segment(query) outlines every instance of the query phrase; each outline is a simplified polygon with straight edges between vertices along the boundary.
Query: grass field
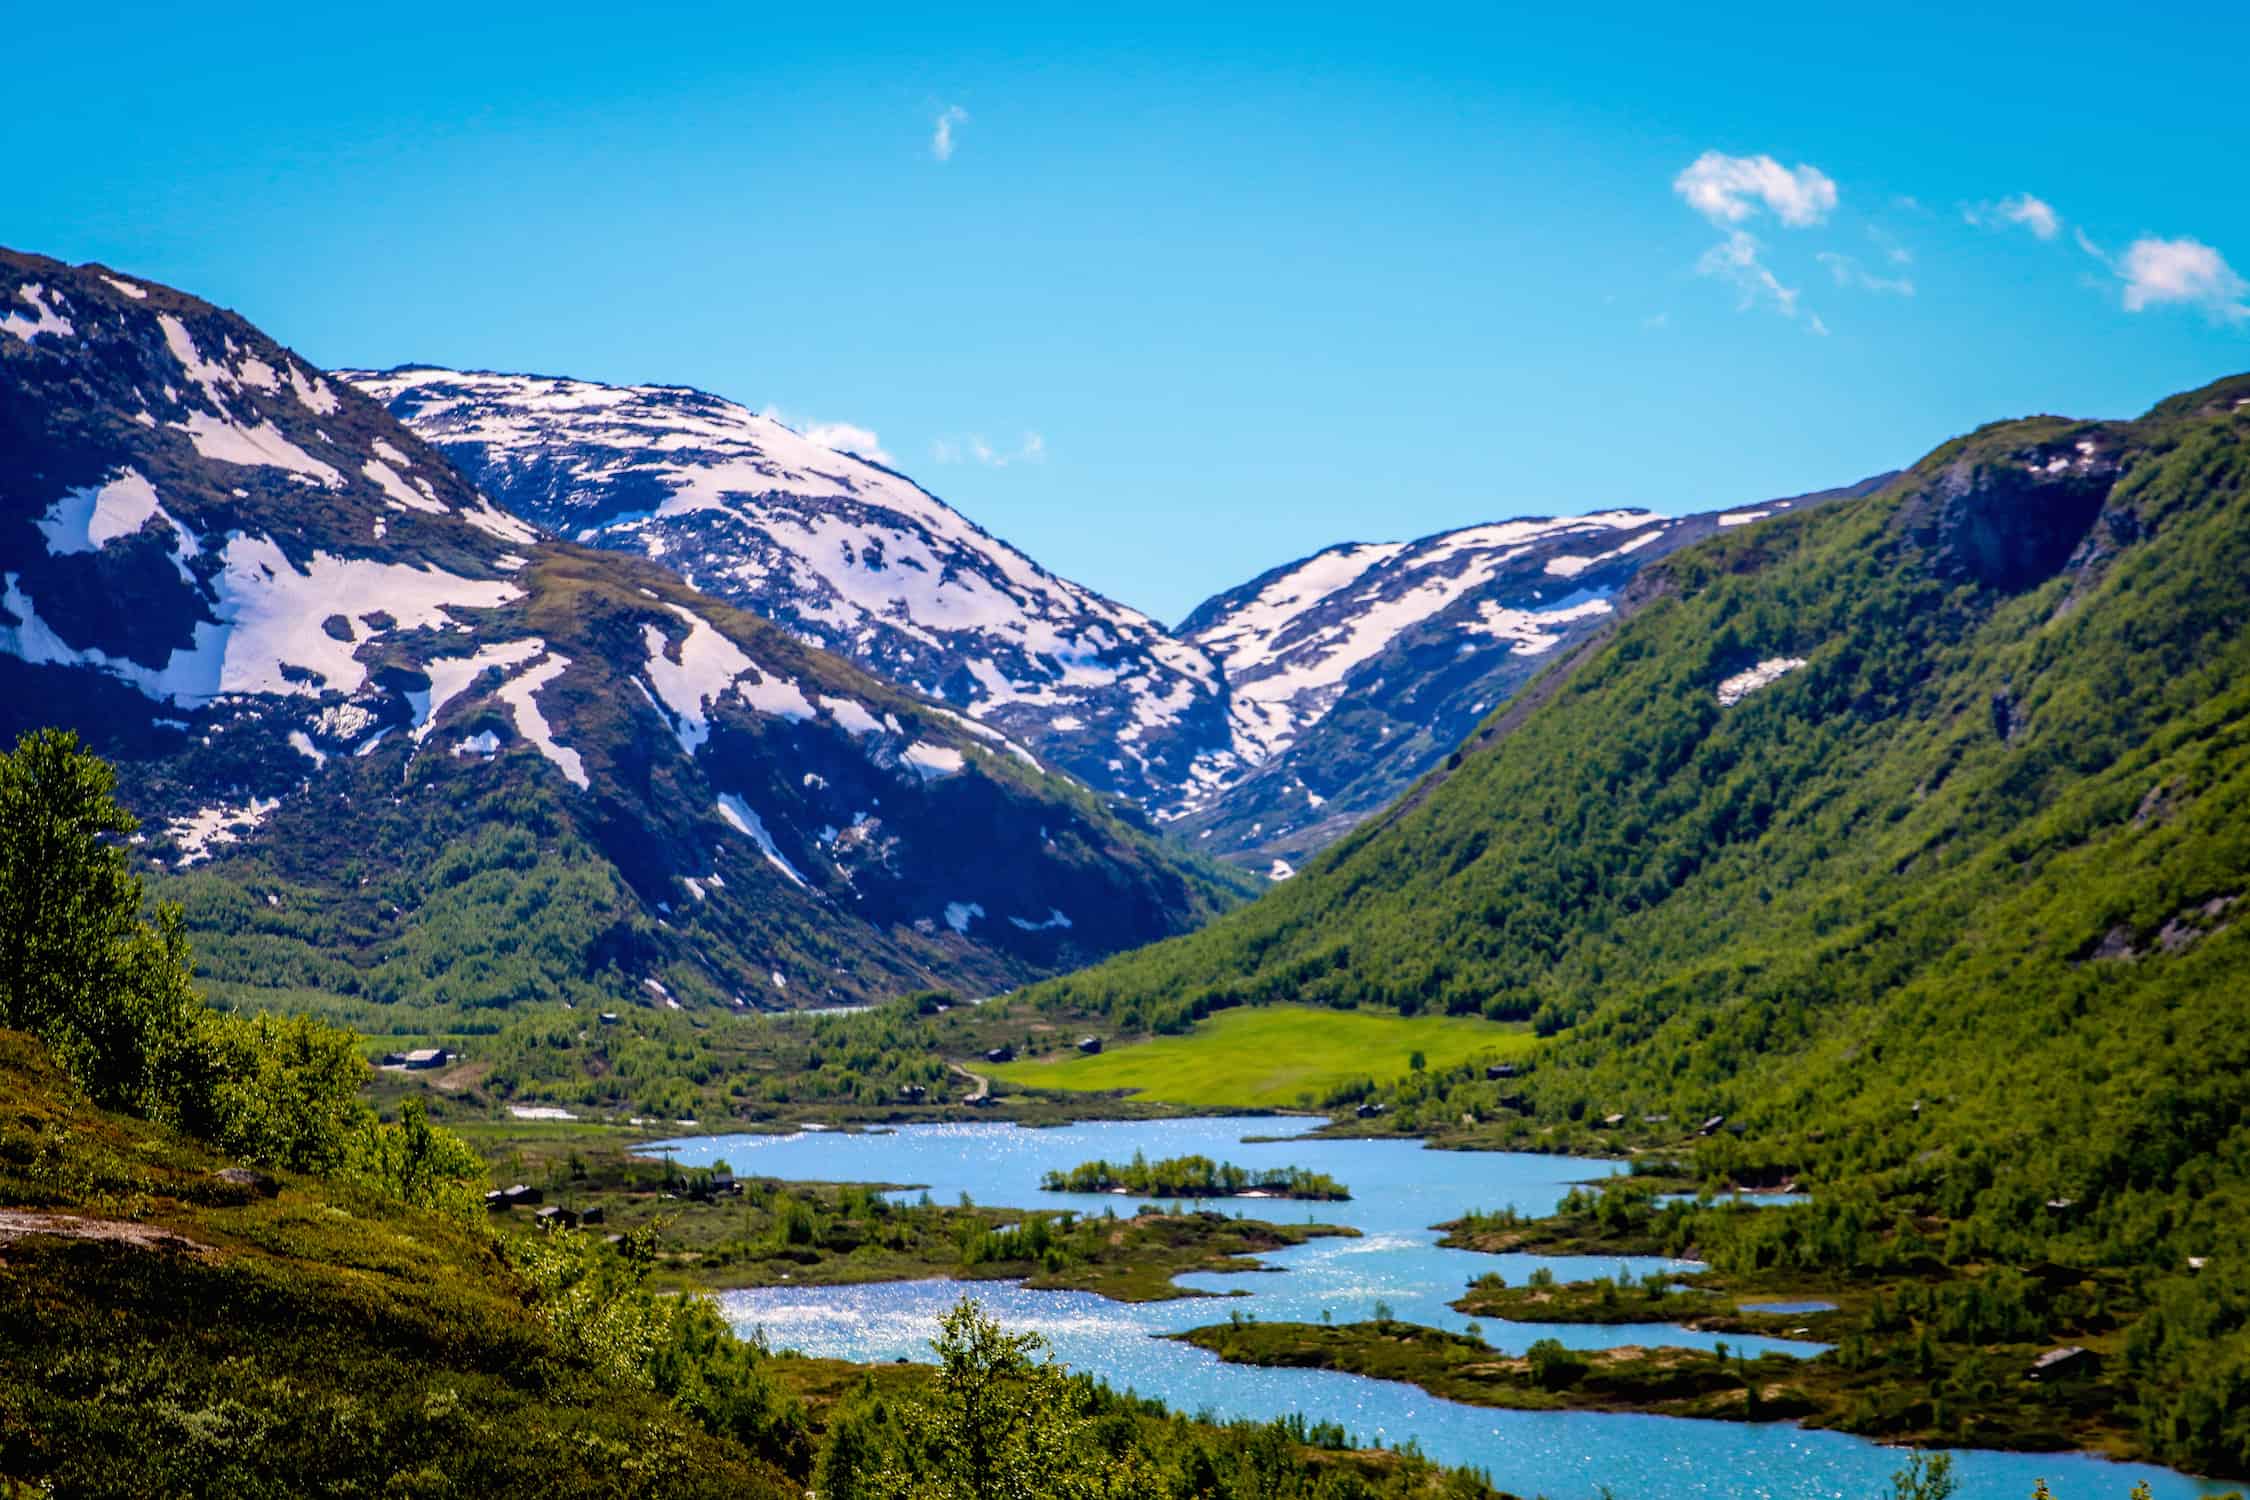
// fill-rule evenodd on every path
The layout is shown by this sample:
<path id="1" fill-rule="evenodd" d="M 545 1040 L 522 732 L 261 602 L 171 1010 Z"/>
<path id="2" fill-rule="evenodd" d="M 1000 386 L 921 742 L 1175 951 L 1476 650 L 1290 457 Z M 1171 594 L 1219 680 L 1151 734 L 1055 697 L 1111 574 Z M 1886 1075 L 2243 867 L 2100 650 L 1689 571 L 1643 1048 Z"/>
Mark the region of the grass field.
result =
<path id="1" fill-rule="evenodd" d="M 1090 1057 L 1070 1052 L 1059 1058 L 975 1066 L 999 1080 L 1022 1087 L 1070 1090 L 1138 1090 L 1138 1097 L 1175 1104 L 1216 1107 L 1316 1108 L 1330 1089 L 1364 1077 L 1383 1082 L 1409 1072 L 1412 1053 L 1421 1052 L 1431 1070 L 1479 1059 L 1497 1060 L 1525 1056 L 1537 1043 L 1528 1029 L 1461 1017 L 1401 1017 L 1394 1013 L 1276 1005 L 1223 1010 L 1188 1033 L 1120 1046 Z"/>

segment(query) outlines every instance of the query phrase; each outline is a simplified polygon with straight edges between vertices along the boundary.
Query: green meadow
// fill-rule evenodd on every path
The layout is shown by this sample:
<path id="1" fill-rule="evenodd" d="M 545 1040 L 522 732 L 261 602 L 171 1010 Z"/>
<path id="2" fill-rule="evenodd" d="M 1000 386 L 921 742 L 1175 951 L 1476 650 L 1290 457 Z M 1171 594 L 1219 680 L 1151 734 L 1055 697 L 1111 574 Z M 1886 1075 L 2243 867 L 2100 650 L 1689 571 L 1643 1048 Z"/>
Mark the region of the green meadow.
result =
<path id="1" fill-rule="evenodd" d="M 1366 1079 L 1381 1084 L 1410 1073 L 1417 1052 L 1430 1071 L 1479 1060 L 1502 1060 L 1527 1055 L 1538 1043 L 1527 1027 L 1502 1025 L 1471 1017 L 1403 1016 L 1390 1012 L 1275 1005 L 1231 1009 L 1216 1013 L 1186 1033 L 1118 1046 L 1092 1057 L 1068 1052 L 1059 1057 L 977 1067 L 995 1078 L 1019 1087 L 1087 1091 L 1135 1090 L 1138 1097 L 1165 1103 L 1214 1107 L 1318 1108 L 1334 1092 Z"/>

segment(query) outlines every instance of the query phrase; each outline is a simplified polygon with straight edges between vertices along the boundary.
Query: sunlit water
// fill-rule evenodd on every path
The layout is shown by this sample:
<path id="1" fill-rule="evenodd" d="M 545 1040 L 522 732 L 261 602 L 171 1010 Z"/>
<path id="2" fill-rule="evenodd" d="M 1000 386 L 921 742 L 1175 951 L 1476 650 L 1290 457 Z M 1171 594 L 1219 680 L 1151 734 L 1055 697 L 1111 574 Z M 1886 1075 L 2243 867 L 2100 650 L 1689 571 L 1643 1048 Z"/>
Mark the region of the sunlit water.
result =
<path id="1" fill-rule="evenodd" d="M 1128 1305 L 1077 1292 L 1038 1292 L 1008 1283 L 907 1282 L 844 1287 L 743 1289 L 722 1296 L 725 1312 L 742 1332 L 761 1327 L 776 1346 L 861 1362 L 926 1357 L 937 1320 L 967 1289 L 1006 1325 L 1044 1333 L 1060 1361 L 1188 1412 L 1265 1419 L 1292 1413 L 1339 1422 L 1364 1442 L 1415 1443 L 1431 1458 L 1483 1468 L 1502 1489 L 1569 1500 L 1608 1488 L 1621 1500 L 1732 1496 L 1803 1500 L 1883 1500 L 1901 1455 L 1853 1437 L 1796 1428 L 1617 1414 L 1503 1412 L 1442 1401 L 1413 1387 L 1331 1372 L 1230 1366 L 1193 1347 L 1154 1336 L 1246 1314 L 1268 1321 L 1369 1318 L 1381 1302 L 1401 1320 L 1461 1331 L 1471 1321 L 1448 1306 L 1476 1276 L 1495 1270 L 1519 1286 L 1540 1265 L 1564 1279 L 1693 1269 L 1693 1263 L 1651 1258 L 1497 1256 L 1437 1248 L 1434 1224 L 1476 1208 L 1548 1213 L 1573 1184 L 1616 1173 L 1617 1163 L 1521 1154 L 1431 1151 L 1412 1141 L 1316 1140 L 1246 1143 L 1243 1136 L 1287 1133 L 1292 1123 L 1263 1117 L 1091 1123 L 1035 1131 L 1001 1123 L 904 1127 L 895 1133 L 701 1136 L 670 1143 L 683 1166 L 726 1161 L 740 1174 L 787 1179 L 911 1184 L 940 1201 L 1130 1214 L 1132 1199 L 1041 1192 L 1040 1175 L 1087 1160 L 1200 1154 L 1250 1167 L 1287 1163 L 1334 1176 L 1353 1192 L 1345 1203 L 1228 1202 L 1227 1210 L 1275 1220 L 1311 1219 L 1360 1229 L 1357 1239 L 1323 1238 L 1261 1257 L 1275 1272 L 1183 1276 L 1186 1287 L 1251 1295 Z M 2144 1478 L 2160 1500 L 2217 1494 L 2227 1489 L 2157 1469 L 2073 1456 L 1967 1452 L 1957 1456 L 1962 1500 L 2027 1500 L 2035 1479 L 2045 1477 L 2058 1500 L 2119 1500 Z M 1811 1354 L 1823 1346 L 1793 1340 L 1702 1335 L 1673 1325 L 1526 1325 L 1485 1319 L 1479 1329 L 1486 1342 L 1512 1354 L 1547 1336 L 1577 1347 L 1641 1344 Z"/>

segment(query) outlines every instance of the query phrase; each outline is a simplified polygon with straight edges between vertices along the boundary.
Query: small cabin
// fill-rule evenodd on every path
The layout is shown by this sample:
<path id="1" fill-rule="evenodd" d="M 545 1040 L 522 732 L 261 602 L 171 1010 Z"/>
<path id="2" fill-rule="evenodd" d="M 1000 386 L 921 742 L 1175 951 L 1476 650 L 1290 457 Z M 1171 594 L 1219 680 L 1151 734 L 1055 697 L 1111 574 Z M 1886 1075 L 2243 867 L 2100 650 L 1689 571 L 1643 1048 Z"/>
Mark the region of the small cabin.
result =
<path id="1" fill-rule="evenodd" d="M 1519 1065 L 1512 1062 L 1487 1064 L 1484 1075 L 1487 1081 L 1495 1081 L 1519 1077 Z"/>
<path id="2" fill-rule="evenodd" d="M 1016 1054 L 1012 1045 L 1002 1044 L 983 1053 L 984 1060 L 989 1063 L 1002 1064 L 1014 1061 Z"/>
<path id="3" fill-rule="evenodd" d="M 1601 1123 L 1607 1128 L 1615 1128 L 1623 1124 L 1626 1118 L 1623 1113 L 1612 1113 L 1603 1117 Z"/>
<path id="4" fill-rule="evenodd" d="M 590 1227 L 604 1224 L 606 1216 L 604 1209 L 598 1206 L 584 1209 L 579 1215 L 579 1222 L 581 1226 Z"/>
<path id="5" fill-rule="evenodd" d="M 599 1023 L 604 1026 L 613 1026 L 620 1023 L 620 1018 L 617 1012 L 610 1011 L 599 1012 Z"/>
<path id="6" fill-rule="evenodd" d="M 442 1067 L 454 1060 L 455 1053 L 444 1047 L 433 1047 L 408 1051 L 402 1055 L 402 1065 L 408 1070 L 424 1070 Z"/>
<path id="7" fill-rule="evenodd" d="M 995 1097 L 989 1094 L 970 1096 L 965 1102 L 972 1108 L 990 1108 L 996 1106 L 998 1101 Z"/>
<path id="8" fill-rule="evenodd" d="M 576 1228 L 580 1217 L 570 1209 L 557 1205 L 549 1205 L 539 1209 L 533 1218 L 542 1229 Z"/>
<path id="9" fill-rule="evenodd" d="M 543 1201 L 543 1193 L 539 1188 L 520 1183 L 502 1190 L 500 1194 L 501 1207 L 512 1207 L 520 1205 L 537 1205 Z"/>
<path id="10" fill-rule="evenodd" d="M 2036 1358 L 2027 1376 L 2034 1381 L 2043 1381 L 2089 1372 L 2097 1361 L 2095 1356 L 2087 1349 L 2077 1346 L 2066 1346 L 2046 1352 Z"/>
<path id="11" fill-rule="evenodd" d="M 1726 1124 L 1726 1119 L 1725 1115 L 1714 1115 L 1702 1123 L 1697 1132 L 1701 1136 L 1710 1136 Z"/>
<path id="12" fill-rule="evenodd" d="M 908 1084 L 900 1086 L 899 1095 L 904 1102 L 917 1103 L 922 1102 L 926 1099 L 928 1091 L 926 1086 L 919 1084 Z"/>
<path id="13" fill-rule="evenodd" d="M 1355 1111 L 1356 1117 L 1364 1119 L 1380 1117 L 1385 1111 L 1384 1105 L 1379 1102 L 1370 1101 L 1359 1105 Z"/>
<path id="14" fill-rule="evenodd" d="M 1086 1036 L 1078 1040 L 1076 1047 L 1078 1052 L 1089 1055 L 1098 1054 L 1103 1050 L 1103 1040 L 1097 1036 Z"/>

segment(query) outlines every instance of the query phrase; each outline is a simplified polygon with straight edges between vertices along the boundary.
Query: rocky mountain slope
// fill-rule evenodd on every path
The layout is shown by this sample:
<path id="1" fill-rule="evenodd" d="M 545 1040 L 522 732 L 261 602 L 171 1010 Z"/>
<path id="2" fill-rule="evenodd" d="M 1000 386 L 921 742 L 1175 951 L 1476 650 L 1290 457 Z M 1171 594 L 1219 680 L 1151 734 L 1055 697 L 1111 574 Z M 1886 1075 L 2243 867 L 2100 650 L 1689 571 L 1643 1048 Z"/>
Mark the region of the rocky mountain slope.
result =
<path id="1" fill-rule="evenodd" d="M 1094 787 L 1161 808 L 1198 763 L 1228 749 L 1223 683 L 1209 658 L 1147 617 L 1055 576 L 889 467 L 814 442 L 776 420 L 719 397 L 677 386 L 614 387 L 576 380 L 408 367 L 348 375 L 512 512 L 588 545 L 640 553 L 674 570 L 699 589 L 758 614 L 885 677 L 953 705 Z"/>
<path id="2" fill-rule="evenodd" d="M 1184 928 L 1225 900 L 1220 890 L 1002 733 L 905 692 L 644 562 L 561 543 L 487 501 L 433 448 L 348 384 L 326 375 L 227 311 L 106 269 L 0 252 L 0 736 L 60 722 L 118 761 L 149 860 L 187 902 L 208 972 L 222 985 L 295 985 L 345 997 L 478 1007 L 558 996 L 743 1007 L 857 1000 L 937 983 L 982 992 Z"/>
<path id="3" fill-rule="evenodd" d="M 1206 602 L 1175 631 L 1046 571 L 891 468 L 817 444 L 770 417 L 696 390 L 413 367 L 345 374 L 458 464 L 511 512 L 591 545 L 639 553 L 889 679 L 914 684 L 1097 787 L 1123 795 L 1200 852 L 1278 877 L 1395 797 L 1559 649 L 1602 627 L 1612 594 L 1645 562 L 1716 531 L 1868 486 L 1677 519 L 1640 511 L 1508 521 L 1403 543 L 1337 545 Z"/>
<path id="4" fill-rule="evenodd" d="M 1483 718 L 1556 657 L 1608 626 L 1618 593 L 1641 567 L 1682 547 L 1732 528 L 1877 488 L 1887 474 L 1850 487 L 1676 519 L 1633 508 L 1574 517 L 1524 518 L 1446 532 L 1410 543 L 1341 544 L 1269 572 L 1200 605 L 1179 627 L 1179 635 L 1212 655 L 1224 673 L 1243 774 L 1183 799 L 1176 831 L 1214 855 L 1277 873 L 1288 871 L 1382 808 L 1446 756 Z"/>

